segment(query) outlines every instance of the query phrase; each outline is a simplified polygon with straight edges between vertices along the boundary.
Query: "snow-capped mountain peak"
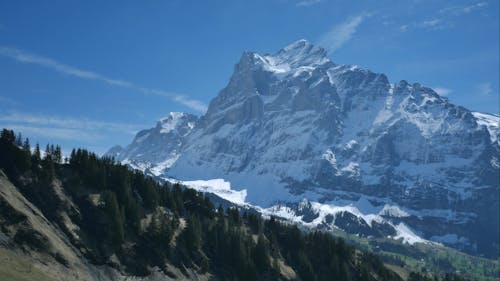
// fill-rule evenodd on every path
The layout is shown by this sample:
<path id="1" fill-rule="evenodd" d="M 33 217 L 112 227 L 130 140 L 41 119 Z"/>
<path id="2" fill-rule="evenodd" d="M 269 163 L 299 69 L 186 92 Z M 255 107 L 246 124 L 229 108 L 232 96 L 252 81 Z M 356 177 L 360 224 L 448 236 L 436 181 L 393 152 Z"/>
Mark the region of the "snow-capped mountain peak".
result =
<path id="1" fill-rule="evenodd" d="M 275 74 L 282 75 L 290 74 L 295 75 L 305 70 L 313 70 L 313 69 L 323 65 L 334 65 L 327 56 L 327 52 L 323 48 L 315 46 L 306 40 L 302 39 L 282 49 L 273 55 L 262 55 L 255 53 L 251 53 L 251 54 L 256 62 L 256 65 L 260 65 L 264 70 Z"/>
<path id="2" fill-rule="evenodd" d="M 157 126 L 161 127 L 160 132 L 164 134 L 172 132 L 174 130 L 180 131 L 182 126 L 187 126 L 186 130 L 183 130 L 187 133 L 194 127 L 195 123 L 195 121 L 188 117 L 189 116 L 185 113 L 179 112 L 170 112 L 167 116 L 160 119 Z"/>
<path id="3" fill-rule="evenodd" d="M 476 119 L 478 124 L 487 128 L 489 132 L 491 140 L 494 143 L 500 143 L 500 117 L 499 115 L 477 112 L 472 112 L 472 113 Z"/>
<path id="4" fill-rule="evenodd" d="M 500 144 L 498 140 L 498 116 L 475 113 L 463 107 L 454 105 L 431 89 L 416 83 L 400 82 L 392 85 L 385 75 L 349 65 L 336 65 L 327 58 L 325 50 L 304 40 L 300 40 L 270 56 L 245 51 L 235 68 L 228 85 L 211 101 L 206 114 L 199 119 L 179 114 L 170 115 L 151 130 L 141 131 L 130 146 L 119 152 L 119 159 L 154 174 L 186 181 L 221 179 L 230 182 L 237 195 L 246 189 L 244 201 L 269 209 L 278 202 L 298 203 L 305 197 L 312 202 L 322 202 L 340 207 L 368 196 L 376 206 L 396 206 L 383 214 L 391 214 L 398 208 L 411 215 L 389 217 L 393 226 L 407 226 L 421 234 L 423 238 L 457 236 L 468 242 L 455 246 L 477 252 L 490 253 L 497 250 L 490 247 L 500 234 L 498 219 L 493 216 L 499 212 Z M 486 234 L 479 229 L 492 229 Z"/>
<path id="5" fill-rule="evenodd" d="M 320 47 L 316 46 L 312 44 L 306 40 L 302 39 L 282 49 L 274 55 L 272 57 L 281 62 L 285 62 L 289 64 L 294 68 L 305 66 L 310 66 L 312 67 L 321 65 L 330 61 L 327 56 L 326 50 Z"/>
<path id="6" fill-rule="evenodd" d="M 181 153 L 181 148 L 185 139 L 191 132 L 195 126 L 198 120 L 197 116 L 186 113 L 176 112 L 172 112 L 160 119 L 154 128 L 140 131 L 135 137 L 130 145 L 124 148 L 116 146 L 109 150 L 105 155 L 113 157 L 118 161 L 131 166 L 137 169 L 143 170 L 155 175 L 160 175 L 178 159 Z"/>

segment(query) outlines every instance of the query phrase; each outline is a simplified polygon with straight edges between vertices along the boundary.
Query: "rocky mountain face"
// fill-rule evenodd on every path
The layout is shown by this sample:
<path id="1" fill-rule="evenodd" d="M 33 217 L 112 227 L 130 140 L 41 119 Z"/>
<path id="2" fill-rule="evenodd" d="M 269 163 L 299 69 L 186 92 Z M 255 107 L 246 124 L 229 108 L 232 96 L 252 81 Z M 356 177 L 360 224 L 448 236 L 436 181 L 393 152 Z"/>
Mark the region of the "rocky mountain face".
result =
<path id="1" fill-rule="evenodd" d="M 158 176 L 188 180 L 226 179 L 236 190 L 246 189 L 246 202 L 268 208 L 276 207 L 277 202 L 299 204 L 304 198 L 328 206 L 350 206 L 354 208 L 330 215 L 334 216 L 347 212 L 371 225 L 367 216 L 375 214 L 391 224 L 409 229 L 420 237 L 473 253 L 494 256 L 498 255 L 500 170 L 499 116 L 474 112 L 453 104 L 432 90 L 417 83 L 411 84 L 405 81 L 391 84 L 385 75 L 349 65 L 338 65 L 329 60 L 325 50 L 301 39 L 273 55 L 244 52 L 228 84 L 212 101 L 206 114 L 198 118 L 185 114 L 174 114 L 158 123 L 155 128 L 139 132 L 132 144 L 124 149 L 112 149 L 108 154 L 125 163 Z M 293 213 L 302 219 L 300 212 Z M 315 212 L 317 219 L 321 212 Z"/>
<path id="2" fill-rule="evenodd" d="M 154 174 L 160 173 L 165 169 L 170 167 L 178 158 L 180 154 L 180 149 L 184 141 L 186 136 L 190 133 L 198 119 L 195 115 L 185 113 L 173 112 L 167 116 L 159 120 L 154 128 L 140 131 L 135 137 L 131 144 L 124 148 L 117 146 L 110 149 L 107 154 L 112 156 L 118 161 L 144 171 L 149 171 Z"/>

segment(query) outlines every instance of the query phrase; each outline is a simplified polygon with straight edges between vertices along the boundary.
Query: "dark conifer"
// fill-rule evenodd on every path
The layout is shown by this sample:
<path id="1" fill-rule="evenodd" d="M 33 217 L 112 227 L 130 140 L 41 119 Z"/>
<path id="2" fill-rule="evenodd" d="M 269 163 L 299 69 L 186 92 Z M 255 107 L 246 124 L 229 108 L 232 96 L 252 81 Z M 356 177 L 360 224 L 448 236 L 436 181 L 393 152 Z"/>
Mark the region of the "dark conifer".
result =
<path id="1" fill-rule="evenodd" d="M 31 150 L 30 143 L 28 138 L 26 138 L 23 144 L 23 150 L 24 152 L 29 154 L 30 156 L 31 154 Z"/>
<path id="2" fill-rule="evenodd" d="M 104 209 L 107 215 L 110 222 L 110 230 L 112 234 L 112 239 L 113 245 L 115 249 L 119 249 L 124 239 L 123 218 L 122 218 L 118 203 L 116 199 L 115 193 L 111 191 L 104 191 L 101 195 L 101 201 L 102 199 Z"/>
<path id="3" fill-rule="evenodd" d="M 41 158 L 41 154 L 40 147 L 38 143 L 37 142 L 35 148 L 34 152 L 33 157 L 36 163 L 40 162 Z"/>
<path id="4" fill-rule="evenodd" d="M 15 145 L 19 147 L 22 147 L 23 142 L 22 141 L 22 136 L 20 132 L 17 135 L 15 142 Z"/>

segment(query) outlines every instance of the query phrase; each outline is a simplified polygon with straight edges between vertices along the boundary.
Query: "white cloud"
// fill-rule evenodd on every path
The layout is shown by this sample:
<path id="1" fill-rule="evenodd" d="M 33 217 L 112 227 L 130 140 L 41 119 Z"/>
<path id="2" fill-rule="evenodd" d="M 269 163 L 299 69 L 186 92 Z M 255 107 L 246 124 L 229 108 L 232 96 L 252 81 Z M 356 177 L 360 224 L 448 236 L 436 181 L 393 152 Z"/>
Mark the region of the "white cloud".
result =
<path id="1" fill-rule="evenodd" d="M 481 96 L 491 96 L 493 93 L 493 89 L 491 83 L 482 83 L 478 85 L 477 86 L 476 88 L 478 93 Z"/>
<path id="2" fill-rule="evenodd" d="M 301 7 L 309 6 L 317 4 L 323 2 L 323 0 L 302 0 L 304 1 L 300 1 L 296 3 L 296 6 Z"/>
<path id="3" fill-rule="evenodd" d="M 341 47 L 349 41 L 357 30 L 358 26 L 370 15 L 368 14 L 363 14 L 355 16 L 349 18 L 345 21 L 335 26 L 329 31 L 320 38 L 318 44 L 323 47 L 327 49 L 329 52 L 333 52 Z"/>
<path id="4" fill-rule="evenodd" d="M 136 85 L 133 83 L 128 81 L 109 78 L 95 72 L 84 70 L 58 62 L 55 60 L 45 57 L 29 53 L 19 49 L 0 46 L 0 55 L 11 58 L 19 62 L 31 64 L 36 64 L 64 74 L 84 79 L 95 80 L 103 82 L 113 86 L 116 86 L 131 89 L 143 93 L 163 96 L 169 98 L 178 103 L 200 112 L 205 112 L 208 107 L 200 101 L 190 99 L 184 95 L 169 92 L 160 90 L 147 88 Z"/>
<path id="5" fill-rule="evenodd" d="M 417 24 L 419 26 L 417 27 L 428 28 L 434 28 L 442 23 L 442 20 L 438 19 L 434 19 L 430 20 L 425 20 Z"/>
<path id="6" fill-rule="evenodd" d="M 488 3 L 484 2 L 479 2 L 474 4 L 466 6 L 457 6 L 445 8 L 440 10 L 440 13 L 445 14 L 451 14 L 455 16 L 458 16 L 470 13 L 488 6 Z"/>
<path id="7" fill-rule="evenodd" d="M 452 90 L 447 88 L 441 87 L 434 87 L 433 89 L 435 92 L 441 96 L 445 97 L 449 95 L 452 91 Z"/>
<path id="8" fill-rule="evenodd" d="M 417 28 L 419 28 L 431 30 L 441 30 L 454 27 L 454 26 L 453 22 L 447 20 L 434 18 L 432 19 L 424 20 L 420 22 L 415 23 L 414 26 Z"/>
<path id="9" fill-rule="evenodd" d="M 481 9 L 488 6 L 488 3 L 484 2 L 479 2 L 474 4 L 466 6 L 456 6 L 444 8 L 435 13 L 432 17 L 427 19 L 415 22 L 408 24 L 401 25 L 399 29 L 402 32 L 406 32 L 411 27 L 418 29 L 437 30 L 441 30 L 451 28 L 453 28 L 458 17 L 468 14 Z"/>
<path id="10" fill-rule="evenodd" d="M 82 141 L 92 143 L 105 139 L 103 135 L 95 132 L 82 131 L 77 129 L 64 128 L 44 127 L 26 125 L 11 123 L 6 123 L 1 126 L 18 132 L 22 132 L 23 135 L 29 135 L 31 139 L 32 136 L 38 137 L 51 138 L 62 140 L 78 141 Z"/>
<path id="11" fill-rule="evenodd" d="M 19 103 L 14 100 L 10 98 L 6 97 L 0 96 L 0 105 L 3 104 L 12 105 L 16 105 Z"/>
<path id="12" fill-rule="evenodd" d="M 184 95 L 176 93 L 159 90 L 140 87 L 136 88 L 138 90 L 144 94 L 149 95 L 149 94 L 154 95 L 166 97 L 171 99 L 190 108 L 200 112 L 204 112 L 207 110 L 207 106 L 203 103 L 197 100 L 191 99 L 188 97 Z"/>
<path id="13" fill-rule="evenodd" d="M 104 138 L 105 133 L 119 133 L 132 135 L 137 133 L 141 129 L 147 126 L 143 124 L 134 124 L 104 121 L 85 118 L 80 119 L 54 116 L 29 114 L 18 112 L 11 112 L 7 113 L 3 112 L 0 117 L 0 122 L 1 126 L 23 132 L 25 134 L 69 140 L 77 140 L 94 141 Z"/>

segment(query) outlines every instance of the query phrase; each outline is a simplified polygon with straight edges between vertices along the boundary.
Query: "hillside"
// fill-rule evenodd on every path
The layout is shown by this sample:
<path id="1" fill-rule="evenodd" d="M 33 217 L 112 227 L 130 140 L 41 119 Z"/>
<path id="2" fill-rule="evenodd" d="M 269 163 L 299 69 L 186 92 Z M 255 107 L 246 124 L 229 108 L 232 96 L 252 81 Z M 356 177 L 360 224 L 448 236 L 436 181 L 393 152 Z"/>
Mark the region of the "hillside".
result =
<path id="1" fill-rule="evenodd" d="M 256 213 L 240 211 L 236 208 L 216 208 L 208 198 L 194 190 L 176 185 L 160 184 L 138 172 L 84 150 L 74 150 L 69 159 L 61 159 L 58 147 L 48 146 L 43 157 L 37 144 L 32 154 L 28 139 L 24 143 L 11 131 L 3 130 L 0 140 L 0 203 L 0 244 L 2 248 L 2 257 L 18 264 L 17 268 L 27 268 L 49 280 L 122 280 L 126 277 L 132 277 L 136 280 L 159 280 L 163 279 L 186 280 L 329 280 L 333 277 L 339 280 L 400 280 L 399 276 L 385 266 L 377 256 L 357 250 L 329 234 L 320 232 L 303 232 L 296 226 L 280 222 L 273 218 L 264 220 Z M 16 276 L 13 280 L 23 280 L 23 270 L 16 271 L 15 266 L 8 273 L 3 267 L 0 273 L 6 276 Z M 446 280 L 459 280 L 457 276 L 448 275 Z M 412 274 L 415 278 L 423 276 Z"/>

